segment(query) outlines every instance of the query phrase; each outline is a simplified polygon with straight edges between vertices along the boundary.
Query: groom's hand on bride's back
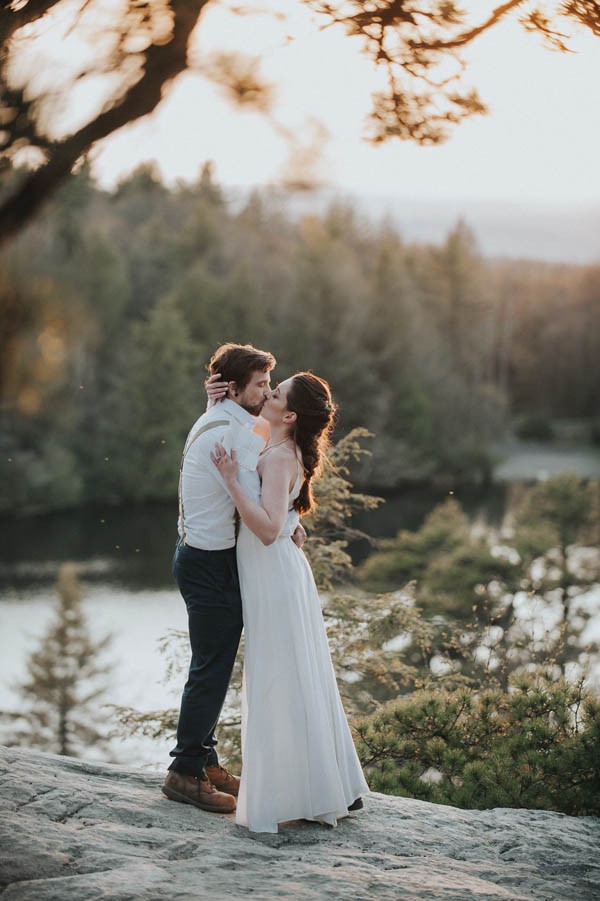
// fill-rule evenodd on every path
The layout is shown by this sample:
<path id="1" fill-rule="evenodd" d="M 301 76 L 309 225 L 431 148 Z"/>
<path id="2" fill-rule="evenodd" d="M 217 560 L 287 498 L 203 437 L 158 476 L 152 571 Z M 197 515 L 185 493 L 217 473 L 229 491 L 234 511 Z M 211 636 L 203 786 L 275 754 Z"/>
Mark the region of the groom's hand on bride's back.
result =
<path id="1" fill-rule="evenodd" d="M 292 535 L 292 540 L 296 545 L 297 547 L 301 548 L 305 542 L 307 537 L 307 533 L 304 527 L 299 523 Z"/>

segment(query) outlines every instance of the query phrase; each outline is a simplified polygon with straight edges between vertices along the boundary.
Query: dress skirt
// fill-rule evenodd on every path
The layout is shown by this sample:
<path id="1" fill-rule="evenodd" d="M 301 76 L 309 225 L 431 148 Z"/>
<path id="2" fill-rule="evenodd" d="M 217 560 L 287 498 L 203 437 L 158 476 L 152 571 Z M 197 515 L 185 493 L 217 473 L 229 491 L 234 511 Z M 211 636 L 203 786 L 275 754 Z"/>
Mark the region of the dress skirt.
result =
<path id="1" fill-rule="evenodd" d="M 245 658 L 242 697 L 242 775 L 235 822 L 257 832 L 278 832 L 278 823 L 301 818 L 336 825 L 356 798 L 368 791 L 338 691 L 317 589 L 308 560 L 287 534 L 266 547 L 243 523 L 236 543 L 245 632 Z"/>

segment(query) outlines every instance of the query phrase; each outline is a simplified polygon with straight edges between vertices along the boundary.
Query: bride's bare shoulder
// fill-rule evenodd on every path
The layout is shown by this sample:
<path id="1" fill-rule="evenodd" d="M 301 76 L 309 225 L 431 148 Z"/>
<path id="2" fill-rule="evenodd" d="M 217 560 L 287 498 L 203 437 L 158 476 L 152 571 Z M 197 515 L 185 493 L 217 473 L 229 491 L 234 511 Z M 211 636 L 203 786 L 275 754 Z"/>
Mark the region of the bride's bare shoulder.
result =
<path id="1" fill-rule="evenodd" d="M 264 452 L 260 461 L 260 467 L 263 471 L 268 468 L 288 469 L 290 473 L 297 468 L 298 458 L 294 448 L 282 444 L 281 446 L 268 449 Z"/>
<path id="2" fill-rule="evenodd" d="M 284 462 L 297 460 L 296 454 L 294 449 L 286 445 L 282 445 L 280 446 L 271 448 L 266 448 L 262 455 L 264 458 L 265 462 L 272 461 L 276 461 L 280 464 Z"/>

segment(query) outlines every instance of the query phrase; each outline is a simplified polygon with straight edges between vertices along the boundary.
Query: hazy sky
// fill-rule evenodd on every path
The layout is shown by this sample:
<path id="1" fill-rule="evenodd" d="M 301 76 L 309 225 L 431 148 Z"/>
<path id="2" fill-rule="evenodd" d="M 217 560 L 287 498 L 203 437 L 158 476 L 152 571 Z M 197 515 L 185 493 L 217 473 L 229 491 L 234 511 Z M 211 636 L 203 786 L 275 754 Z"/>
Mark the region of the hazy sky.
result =
<path id="1" fill-rule="evenodd" d="M 377 80 L 357 41 L 336 29 L 319 30 L 297 0 L 279 0 L 277 5 L 291 13 L 291 20 L 283 26 L 264 16 L 233 18 L 217 7 L 208 10 L 198 30 L 198 59 L 213 50 L 238 48 L 261 57 L 263 73 L 276 85 L 275 124 L 256 113 L 233 109 L 215 87 L 196 74 L 186 74 L 179 79 L 157 113 L 106 141 L 97 154 L 96 169 L 102 180 L 108 184 L 143 160 L 156 159 L 167 179 L 194 179 L 204 160 L 214 160 L 218 179 L 224 184 L 243 186 L 276 182 L 290 173 L 289 145 L 282 136 L 282 129 L 292 129 L 297 139 L 296 163 L 317 148 L 322 152 L 313 173 L 332 186 L 367 193 L 442 199 L 551 201 L 583 203 L 600 201 L 598 162 L 600 154 L 600 40 L 580 34 L 571 43 L 579 52 L 565 55 L 545 49 L 539 36 L 525 33 L 514 21 L 507 21 L 480 39 L 469 52 L 469 83 L 476 84 L 492 112 L 459 126 L 445 146 L 424 148 L 396 141 L 377 148 L 362 141 L 370 94 Z M 492 4 L 479 1 L 471 5 L 482 18 Z M 298 36 L 286 46 L 285 31 Z"/>

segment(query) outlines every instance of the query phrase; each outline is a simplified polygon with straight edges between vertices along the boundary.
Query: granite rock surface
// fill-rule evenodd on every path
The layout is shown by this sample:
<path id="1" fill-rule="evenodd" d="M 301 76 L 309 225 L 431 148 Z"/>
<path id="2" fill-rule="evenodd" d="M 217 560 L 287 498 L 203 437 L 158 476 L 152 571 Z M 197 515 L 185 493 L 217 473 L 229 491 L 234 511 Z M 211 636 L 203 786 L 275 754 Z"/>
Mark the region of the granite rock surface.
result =
<path id="1" fill-rule="evenodd" d="M 340 822 L 336 829 L 300 821 L 281 827 L 278 835 L 253 834 L 235 824 L 233 815 L 215 815 L 169 801 L 160 793 L 161 775 L 30 751 L 0 748 L 0 895 L 3 901 L 85 901 L 102 898 L 123 901 L 194 901 L 198 899 L 337 899 L 423 901 L 600 901 L 600 818 L 574 818 L 557 813 L 516 809 L 466 810 L 374 793 L 366 798 L 364 809 Z"/>

